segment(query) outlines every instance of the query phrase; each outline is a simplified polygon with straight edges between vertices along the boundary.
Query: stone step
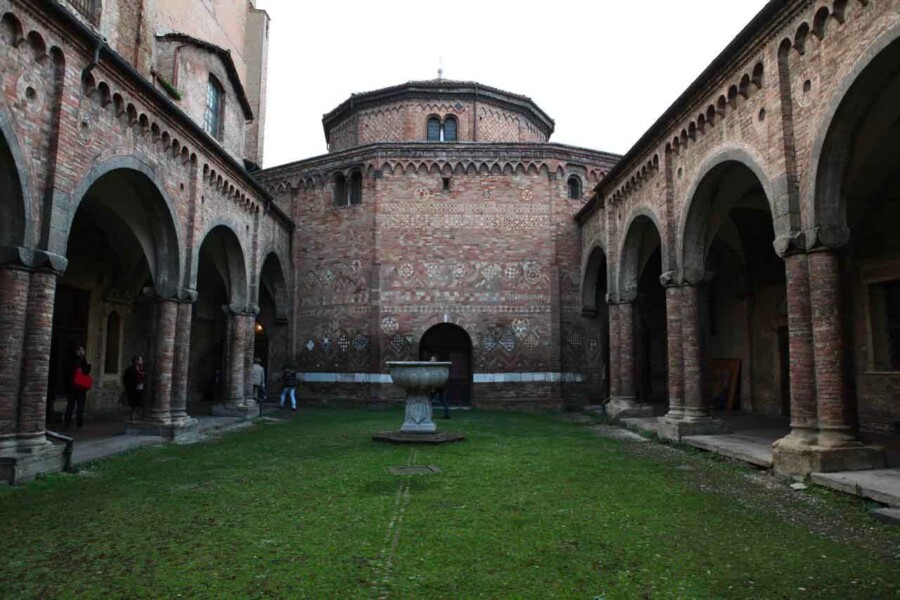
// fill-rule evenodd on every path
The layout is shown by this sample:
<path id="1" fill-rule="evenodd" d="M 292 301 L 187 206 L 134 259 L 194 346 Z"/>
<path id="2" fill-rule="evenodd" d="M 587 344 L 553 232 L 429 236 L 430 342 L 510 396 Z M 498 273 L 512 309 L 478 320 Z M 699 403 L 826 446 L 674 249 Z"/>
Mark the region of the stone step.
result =
<path id="1" fill-rule="evenodd" d="M 767 469 L 772 467 L 772 450 L 771 445 L 753 441 L 733 435 L 705 435 L 701 436 L 690 436 L 682 438 L 682 442 L 694 447 L 719 454 Z"/>
<path id="2" fill-rule="evenodd" d="M 814 483 L 839 491 L 864 497 L 895 508 L 900 508 L 900 468 L 857 471 L 851 471 L 828 473 L 812 473 L 811 478 Z"/>
<path id="3" fill-rule="evenodd" d="M 870 510 L 869 513 L 873 518 L 886 523 L 896 525 L 900 525 L 900 509 L 894 508 L 881 508 Z"/>

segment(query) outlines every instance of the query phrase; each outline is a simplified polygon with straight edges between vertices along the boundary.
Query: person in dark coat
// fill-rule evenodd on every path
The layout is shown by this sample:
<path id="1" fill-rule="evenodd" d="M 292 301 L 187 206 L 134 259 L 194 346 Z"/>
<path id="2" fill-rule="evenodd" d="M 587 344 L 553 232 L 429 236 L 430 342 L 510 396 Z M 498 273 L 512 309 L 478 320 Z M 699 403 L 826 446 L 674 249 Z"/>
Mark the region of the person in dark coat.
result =
<path id="1" fill-rule="evenodd" d="M 87 360 L 84 346 L 78 346 L 72 359 L 71 360 L 67 369 L 67 378 L 68 394 L 64 422 L 66 428 L 71 427 L 73 412 L 75 413 L 77 428 L 81 429 L 83 426 L 87 389 L 77 387 L 74 383 L 76 371 L 79 370 L 85 375 L 90 375 L 91 367 Z"/>
<path id="2" fill-rule="evenodd" d="M 139 355 L 132 356 L 132 364 L 123 372 L 123 381 L 127 403 L 131 410 L 130 421 L 134 421 L 135 413 L 141 410 L 143 405 L 143 393 L 145 388 L 146 378 L 143 357 Z"/>
<path id="3" fill-rule="evenodd" d="M 438 402 L 443 406 L 444 419 L 450 419 L 450 411 L 449 400 L 445 386 L 441 386 L 441 387 L 432 392 L 431 399 L 432 403 Z M 429 362 L 438 362 L 440 358 L 436 355 L 431 355 Z"/>

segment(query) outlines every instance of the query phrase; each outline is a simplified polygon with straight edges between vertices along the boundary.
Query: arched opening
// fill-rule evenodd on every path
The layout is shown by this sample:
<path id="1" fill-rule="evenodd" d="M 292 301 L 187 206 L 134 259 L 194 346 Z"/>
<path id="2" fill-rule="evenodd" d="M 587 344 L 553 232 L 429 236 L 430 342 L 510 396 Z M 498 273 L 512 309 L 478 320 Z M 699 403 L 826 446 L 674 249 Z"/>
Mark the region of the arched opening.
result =
<path id="1" fill-rule="evenodd" d="M 355 170 L 351 173 L 350 180 L 349 203 L 351 205 L 359 205 L 362 201 L 362 192 L 363 184 L 362 175 L 359 170 Z"/>
<path id="2" fill-rule="evenodd" d="M 448 401 L 451 405 L 460 406 L 470 406 L 472 399 L 472 346 L 471 339 L 466 331 L 457 325 L 446 323 L 441 323 L 432 327 L 422 336 L 419 346 L 419 360 L 428 360 L 434 355 L 441 361 L 451 361 L 450 377 L 445 387 Z"/>
<path id="3" fill-rule="evenodd" d="M 337 207 L 348 205 L 347 182 L 346 178 L 341 172 L 335 175 L 333 182 L 333 205 Z"/>
<path id="4" fill-rule="evenodd" d="M 582 198 L 582 184 L 580 179 L 577 175 L 573 175 L 568 178 L 567 184 L 568 194 L 568 198 L 574 200 L 578 200 Z"/>
<path id="5" fill-rule="evenodd" d="M 641 404 L 656 404 L 667 407 L 668 397 L 668 384 L 666 298 L 665 291 L 660 282 L 662 271 L 662 248 L 660 234 L 655 224 L 649 217 L 642 215 L 635 218 L 628 230 L 623 248 L 623 258 L 620 291 L 624 300 L 634 298 L 633 326 L 634 354 L 634 392 Z"/>
<path id="6" fill-rule="evenodd" d="M 25 230 L 26 226 L 25 205 L 21 183 L 19 179 L 18 170 L 9 145 L 4 136 L 0 132 L 0 196 L 4 199 L 0 204 L 0 247 L 19 246 L 24 245 Z"/>
<path id="7" fill-rule="evenodd" d="M 191 414 L 209 413 L 213 405 L 224 403 L 227 396 L 227 376 L 229 372 L 231 347 L 229 334 L 234 325 L 231 307 L 240 307 L 246 304 L 246 277 L 243 253 L 238 239 L 233 230 L 221 224 L 211 229 L 204 239 L 199 249 L 196 286 L 198 297 L 192 308 L 188 409 Z"/>
<path id="8" fill-rule="evenodd" d="M 591 392 L 594 403 L 600 403 L 609 397 L 609 309 L 606 299 L 608 291 L 607 258 L 602 248 L 594 247 L 587 260 L 582 288 L 582 313 L 589 321 L 588 327 L 592 334 L 588 336 L 587 361 L 582 368 L 591 383 Z M 597 340 L 596 347 L 589 342 L 593 339 Z"/>
<path id="9" fill-rule="evenodd" d="M 175 225 L 168 204 L 156 184 L 144 173 L 128 168 L 118 168 L 100 175 L 87 188 L 70 223 L 64 250 L 69 265 L 57 285 L 52 330 L 48 392 L 48 421 L 59 420 L 67 403 L 75 352 L 80 345 L 85 348 L 87 361 L 91 364 L 94 383 L 87 400 L 88 423 L 121 416 L 119 399 L 123 389 L 121 356 L 142 355 L 152 369 L 155 349 L 156 292 L 170 290 L 179 278 L 179 250 Z M 148 407 L 153 387 L 149 381 L 143 400 Z"/>
<path id="10" fill-rule="evenodd" d="M 257 317 L 255 344 L 256 356 L 262 360 L 267 375 L 267 387 L 271 393 L 277 391 L 280 374 L 288 363 L 293 362 L 289 351 L 288 326 L 289 304 L 288 291 L 281 262 L 275 253 L 271 251 L 266 258 L 260 273 L 259 299 L 258 303 L 260 311 Z"/>
<path id="11" fill-rule="evenodd" d="M 427 120 L 426 141 L 440 141 L 441 137 L 441 123 L 440 118 L 436 116 L 432 116 Z"/>
<path id="12" fill-rule="evenodd" d="M 457 141 L 457 134 L 458 126 L 457 119 L 453 116 L 447 116 L 443 124 L 443 141 L 448 142 L 453 142 Z"/>
<path id="13" fill-rule="evenodd" d="M 704 339 L 708 388 L 705 393 L 715 408 L 788 416 L 790 408 L 788 330 L 785 264 L 773 248 L 775 234 L 768 200 L 762 184 L 754 172 L 743 163 L 731 160 L 717 165 L 700 182 L 693 197 L 684 236 L 684 261 L 688 271 L 704 274 L 705 283 L 701 311 Z"/>
<path id="14" fill-rule="evenodd" d="M 815 200 L 815 222 L 826 244 L 839 245 L 849 232 L 848 250 L 843 257 L 844 305 L 851 308 L 844 313 L 850 371 L 846 375 L 857 401 L 859 425 L 864 429 L 895 433 L 900 431 L 900 405 L 896 401 L 897 378 L 900 374 L 900 240 L 895 227 L 900 221 L 900 43 L 900 38 L 887 45 L 862 70 L 841 100 L 827 133 L 817 165 Z"/>

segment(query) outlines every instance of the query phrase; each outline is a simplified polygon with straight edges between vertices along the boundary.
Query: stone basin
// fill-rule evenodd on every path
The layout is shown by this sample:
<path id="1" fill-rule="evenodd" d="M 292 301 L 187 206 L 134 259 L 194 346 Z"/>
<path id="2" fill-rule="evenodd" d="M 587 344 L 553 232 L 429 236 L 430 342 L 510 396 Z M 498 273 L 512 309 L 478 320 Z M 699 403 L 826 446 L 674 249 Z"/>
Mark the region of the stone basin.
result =
<path id="1" fill-rule="evenodd" d="M 388 361 L 392 382 L 406 390 L 405 419 L 400 431 L 410 433 L 434 433 L 437 428 L 432 418 L 431 393 L 443 386 L 448 381 L 451 362 L 411 361 Z"/>

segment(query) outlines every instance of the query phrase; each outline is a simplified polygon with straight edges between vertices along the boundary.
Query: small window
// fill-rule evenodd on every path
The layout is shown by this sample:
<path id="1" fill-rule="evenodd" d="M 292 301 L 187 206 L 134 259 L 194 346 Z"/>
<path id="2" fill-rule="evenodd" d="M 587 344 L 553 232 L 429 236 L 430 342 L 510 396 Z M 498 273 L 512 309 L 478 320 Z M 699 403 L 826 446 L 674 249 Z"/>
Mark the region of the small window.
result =
<path id="1" fill-rule="evenodd" d="M 347 184 L 345 176 L 339 173 L 334 177 L 333 194 L 333 202 L 334 206 L 343 206 L 347 205 L 348 198 L 347 195 Z"/>
<path id="2" fill-rule="evenodd" d="M 577 200 L 582 198 L 582 187 L 580 178 L 574 175 L 569 177 L 567 184 L 568 188 L 568 195 L 569 199 Z"/>
<path id="3" fill-rule="evenodd" d="M 216 78 L 210 75 L 207 90 L 206 109 L 204 123 L 204 128 L 210 135 L 221 141 L 223 132 L 222 119 L 224 99 L 224 90 Z"/>
<path id="4" fill-rule="evenodd" d="M 451 189 L 451 178 L 449 177 L 444 177 L 442 178 L 443 184 L 443 191 L 448 193 Z"/>
<path id="5" fill-rule="evenodd" d="M 447 116 L 443 125 L 443 141 L 448 142 L 453 142 L 457 141 L 457 122 L 456 118 L 452 116 Z"/>
<path id="6" fill-rule="evenodd" d="M 101 0 L 69 0 L 71 5 L 80 13 L 93 24 L 95 25 L 99 24 L 101 9 Z"/>
<path id="7" fill-rule="evenodd" d="M 428 118 L 427 127 L 427 141 L 440 141 L 441 137 L 441 123 L 439 118 L 435 117 Z"/>
<path id="8" fill-rule="evenodd" d="M 870 309 L 870 322 L 873 354 L 872 367 L 875 371 L 900 371 L 900 280 L 881 283 L 869 285 Z"/>
<path id="9" fill-rule="evenodd" d="M 119 373 L 120 353 L 121 325 L 121 320 L 117 312 L 113 311 L 108 315 L 106 333 L 104 370 L 105 374 L 115 374 Z"/>
<path id="10" fill-rule="evenodd" d="M 359 171 L 354 171 L 351 175 L 350 180 L 350 184 L 349 205 L 357 205 L 361 204 L 362 196 L 362 176 Z"/>

